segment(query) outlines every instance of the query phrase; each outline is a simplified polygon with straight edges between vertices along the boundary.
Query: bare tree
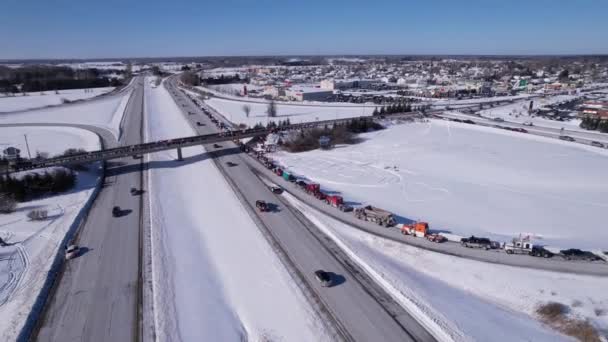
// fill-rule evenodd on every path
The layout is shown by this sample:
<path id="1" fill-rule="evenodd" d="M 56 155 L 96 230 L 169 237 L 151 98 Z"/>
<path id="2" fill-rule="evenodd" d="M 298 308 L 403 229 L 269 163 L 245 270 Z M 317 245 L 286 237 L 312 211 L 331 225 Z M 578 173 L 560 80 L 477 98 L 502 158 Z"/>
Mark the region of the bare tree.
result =
<path id="1" fill-rule="evenodd" d="M 247 118 L 249 118 L 249 117 L 251 110 L 251 106 L 248 104 L 244 104 L 242 107 L 242 109 L 244 112 Z"/>
<path id="2" fill-rule="evenodd" d="M 276 104 L 273 99 L 268 103 L 267 112 L 268 116 L 271 117 L 276 117 L 277 115 L 277 111 Z"/>

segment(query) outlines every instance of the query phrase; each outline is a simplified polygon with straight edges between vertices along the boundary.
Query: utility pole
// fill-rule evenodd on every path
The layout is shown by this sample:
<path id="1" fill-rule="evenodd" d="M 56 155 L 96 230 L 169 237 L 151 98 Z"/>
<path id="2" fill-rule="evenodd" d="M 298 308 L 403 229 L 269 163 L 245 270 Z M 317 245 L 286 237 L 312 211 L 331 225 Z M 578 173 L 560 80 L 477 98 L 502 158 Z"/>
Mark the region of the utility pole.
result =
<path id="1" fill-rule="evenodd" d="M 27 136 L 25 133 L 24 135 L 26 146 L 28 153 L 29 159 L 33 158 L 31 156 L 31 155 L 28 142 L 27 137 Z"/>

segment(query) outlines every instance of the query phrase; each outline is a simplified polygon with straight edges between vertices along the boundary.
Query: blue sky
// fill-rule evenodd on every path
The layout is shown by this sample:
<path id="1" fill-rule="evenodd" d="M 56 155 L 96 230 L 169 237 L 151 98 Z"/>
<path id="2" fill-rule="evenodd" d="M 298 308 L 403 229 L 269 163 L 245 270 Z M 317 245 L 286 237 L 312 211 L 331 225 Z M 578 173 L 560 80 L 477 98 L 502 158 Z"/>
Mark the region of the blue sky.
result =
<path id="1" fill-rule="evenodd" d="M 608 53 L 608 0 L 428 0 L 424 1 L 390 0 L 364 1 L 320 0 L 218 0 L 214 1 L 190 0 L 157 1 L 113 0 L 3 0 L 0 9 L 0 59 L 31 58 L 155 57 L 160 56 L 332 54 L 575 54 Z"/>

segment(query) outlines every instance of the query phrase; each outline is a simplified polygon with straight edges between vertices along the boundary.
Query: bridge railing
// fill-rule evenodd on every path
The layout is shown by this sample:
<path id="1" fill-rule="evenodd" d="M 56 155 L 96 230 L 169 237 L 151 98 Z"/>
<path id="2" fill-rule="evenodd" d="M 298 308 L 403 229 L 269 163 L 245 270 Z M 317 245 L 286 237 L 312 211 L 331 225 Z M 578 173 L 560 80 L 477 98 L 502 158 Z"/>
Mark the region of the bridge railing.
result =
<path id="1" fill-rule="evenodd" d="M 370 116 L 346 118 L 292 124 L 270 128 L 251 128 L 240 130 L 230 130 L 212 134 L 200 135 L 164 140 L 140 144 L 117 147 L 109 149 L 80 153 L 41 160 L 36 160 L 14 165 L 10 171 L 12 172 L 29 170 L 53 166 L 92 162 L 96 161 L 113 159 L 136 155 L 156 152 L 184 147 L 220 142 L 230 140 L 241 139 L 265 135 L 276 132 L 299 130 L 345 123 L 355 120 L 365 119 L 368 120 L 374 118 Z M 386 117 L 394 117 L 406 115 L 416 115 L 416 113 L 401 113 L 397 114 L 386 115 Z"/>

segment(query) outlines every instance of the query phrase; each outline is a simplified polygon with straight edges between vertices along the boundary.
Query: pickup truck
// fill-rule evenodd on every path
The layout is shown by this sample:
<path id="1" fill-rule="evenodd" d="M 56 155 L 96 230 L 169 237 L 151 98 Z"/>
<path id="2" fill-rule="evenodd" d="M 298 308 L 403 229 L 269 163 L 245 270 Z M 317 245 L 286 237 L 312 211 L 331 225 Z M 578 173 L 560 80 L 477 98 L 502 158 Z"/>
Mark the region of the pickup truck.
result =
<path id="1" fill-rule="evenodd" d="M 490 240 L 491 239 L 472 236 L 468 238 L 462 238 L 461 241 L 461 245 L 468 248 L 484 248 L 482 249 L 488 250 L 492 248 L 492 244 Z"/>

